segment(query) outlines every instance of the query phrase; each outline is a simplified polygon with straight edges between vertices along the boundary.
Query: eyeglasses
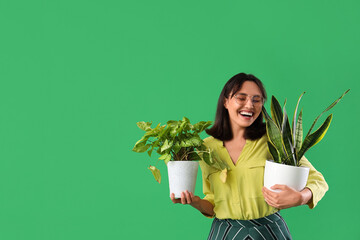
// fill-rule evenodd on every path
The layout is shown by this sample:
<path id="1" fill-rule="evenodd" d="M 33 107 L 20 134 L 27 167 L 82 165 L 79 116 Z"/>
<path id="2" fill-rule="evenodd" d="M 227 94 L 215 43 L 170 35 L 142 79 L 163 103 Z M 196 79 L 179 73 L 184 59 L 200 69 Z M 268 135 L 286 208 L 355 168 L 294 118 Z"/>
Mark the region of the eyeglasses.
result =
<path id="1" fill-rule="evenodd" d="M 245 105 L 250 97 L 251 100 L 251 103 L 256 107 L 263 105 L 263 97 L 256 95 L 254 96 L 241 93 L 239 93 L 234 96 L 234 97 L 236 101 L 239 105 Z"/>

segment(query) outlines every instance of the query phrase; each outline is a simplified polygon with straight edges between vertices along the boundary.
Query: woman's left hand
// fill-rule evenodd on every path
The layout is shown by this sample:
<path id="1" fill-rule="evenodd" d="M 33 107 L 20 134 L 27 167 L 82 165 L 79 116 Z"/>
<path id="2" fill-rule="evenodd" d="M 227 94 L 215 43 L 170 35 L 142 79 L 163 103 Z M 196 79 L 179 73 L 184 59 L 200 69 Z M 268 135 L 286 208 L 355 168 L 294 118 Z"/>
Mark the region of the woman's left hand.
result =
<path id="1" fill-rule="evenodd" d="M 276 190 L 281 190 L 281 192 L 274 192 L 270 190 L 265 187 L 262 188 L 262 192 L 266 202 L 271 206 L 279 209 L 283 209 L 297 206 L 305 204 L 311 199 L 312 195 L 310 189 L 306 188 L 302 191 L 301 192 L 297 191 L 294 189 L 285 185 L 275 184 L 277 185 L 272 186 L 271 189 Z"/>

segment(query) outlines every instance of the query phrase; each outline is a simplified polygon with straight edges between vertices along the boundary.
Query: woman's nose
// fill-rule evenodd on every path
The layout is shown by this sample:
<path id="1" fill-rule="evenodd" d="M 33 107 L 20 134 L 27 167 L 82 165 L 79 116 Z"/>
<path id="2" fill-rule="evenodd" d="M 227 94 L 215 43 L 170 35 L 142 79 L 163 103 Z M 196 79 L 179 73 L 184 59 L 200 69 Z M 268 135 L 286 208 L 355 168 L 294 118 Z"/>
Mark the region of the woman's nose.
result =
<path id="1" fill-rule="evenodd" d="M 254 106 L 254 105 L 251 98 L 249 97 L 247 97 L 245 104 L 246 107 L 251 108 Z"/>

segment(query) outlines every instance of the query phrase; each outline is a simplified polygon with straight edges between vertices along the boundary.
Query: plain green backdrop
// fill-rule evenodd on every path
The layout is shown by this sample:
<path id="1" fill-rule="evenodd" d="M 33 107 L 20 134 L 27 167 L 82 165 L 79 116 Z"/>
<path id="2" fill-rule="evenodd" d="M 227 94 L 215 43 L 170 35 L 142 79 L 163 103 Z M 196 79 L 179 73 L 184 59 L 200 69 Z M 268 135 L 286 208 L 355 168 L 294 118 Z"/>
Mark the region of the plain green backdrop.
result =
<path id="1" fill-rule="evenodd" d="M 193 123 L 203 120 L 213 120 L 219 94 L 226 81 L 238 72 L 253 73 L 264 82 L 269 96 L 274 95 L 282 102 L 287 98 L 287 109 L 291 116 L 298 97 L 302 91 L 307 91 L 302 102 L 305 129 L 309 129 L 314 118 L 349 87 L 351 92 L 333 109 L 334 119 L 324 140 L 307 153 L 307 157 L 325 177 L 331 189 L 313 210 L 303 206 L 281 211 L 295 239 L 360 239 L 358 216 L 360 210 L 358 189 L 360 164 L 358 155 L 359 109 L 360 4 L 357 0 L 279 1 L 191 1 L 51 0 L 18 1 L 0 0 L 0 239 L 8 240 L 139 239 L 206 239 L 212 220 L 204 217 L 189 206 L 175 205 L 170 201 L 165 163 L 157 163 L 163 175 L 162 184 L 156 183 L 147 167 L 156 162 L 155 154 L 151 159 L 145 154 L 134 153 L 130 150 L 143 133 L 136 125 L 139 120 L 165 124 L 170 119 L 178 120 L 186 115 Z M 201 180 L 199 174 L 195 193 L 202 197 Z"/>

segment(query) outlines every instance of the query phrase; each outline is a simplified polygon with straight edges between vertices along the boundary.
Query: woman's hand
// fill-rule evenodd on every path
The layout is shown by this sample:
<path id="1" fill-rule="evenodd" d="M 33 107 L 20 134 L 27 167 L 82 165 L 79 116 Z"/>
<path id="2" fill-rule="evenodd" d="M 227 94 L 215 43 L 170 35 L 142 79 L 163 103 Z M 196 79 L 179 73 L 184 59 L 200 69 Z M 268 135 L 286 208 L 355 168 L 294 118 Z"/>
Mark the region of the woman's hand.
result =
<path id="1" fill-rule="evenodd" d="M 213 210 L 214 206 L 209 201 L 199 198 L 201 197 L 196 196 L 191 192 L 186 191 L 181 193 L 181 197 L 180 199 L 176 199 L 174 193 L 171 193 L 170 197 L 173 203 L 189 204 L 190 205 L 198 210 L 203 214 L 210 217 L 214 216 L 214 212 Z"/>
<path id="2" fill-rule="evenodd" d="M 185 192 L 181 192 L 181 198 L 176 200 L 174 192 L 173 194 L 172 192 L 170 197 L 173 203 L 176 203 L 189 204 L 193 206 L 197 206 L 195 205 L 199 203 L 200 199 L 201 201 L 200 197 L 196 196 L 191 192 L 189 192 L 186 190 Z"/>
<path id="3" fill-rule="evenodd" d="M 265 187 L 263 187 L 262 191 L 266 202 L 271 206 L 279 209 L 283 209 L 302 205 L 306 204 L 310 201 L 312 197 L 312 193 L 310 189 L 306 188 L 300 192 L 299 192 L 292 188 L 287 186 L 288 185 L 281 185 L 277 184 L 273 186 L 272 185 L 271 189 L 276 190 L 281 190 L 281 192 L 274 192 L 270 190 Z"/>

